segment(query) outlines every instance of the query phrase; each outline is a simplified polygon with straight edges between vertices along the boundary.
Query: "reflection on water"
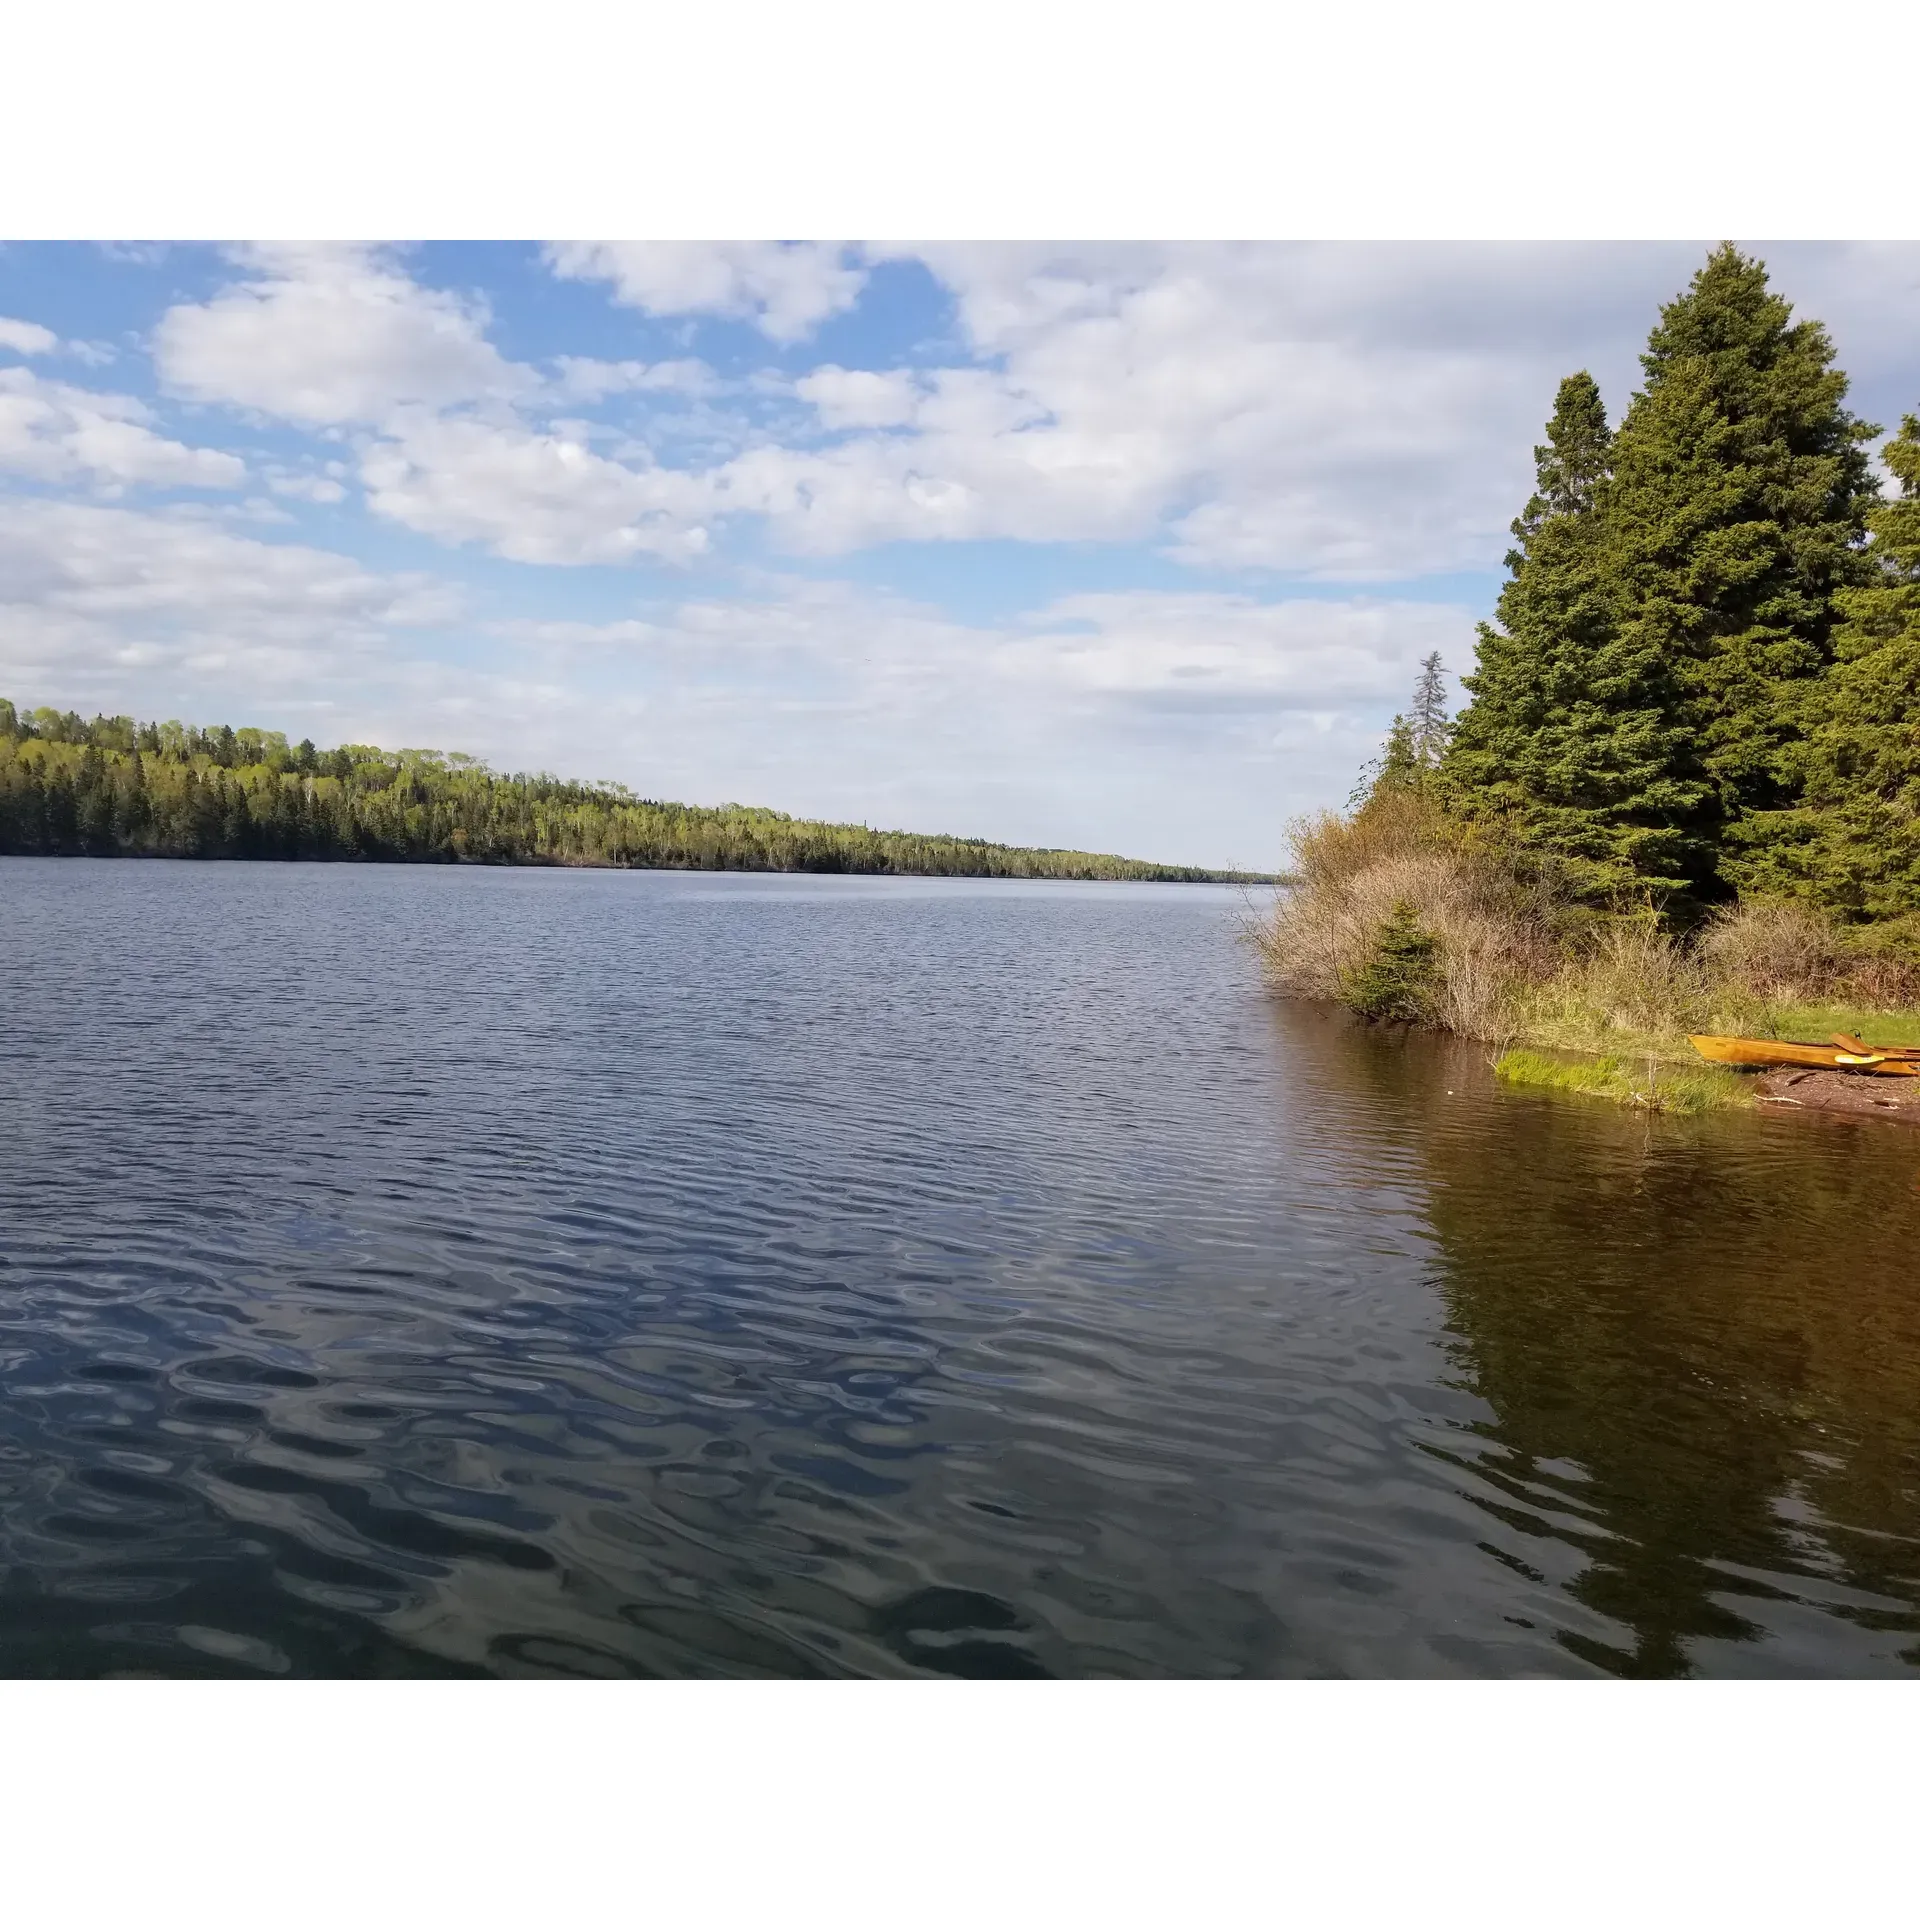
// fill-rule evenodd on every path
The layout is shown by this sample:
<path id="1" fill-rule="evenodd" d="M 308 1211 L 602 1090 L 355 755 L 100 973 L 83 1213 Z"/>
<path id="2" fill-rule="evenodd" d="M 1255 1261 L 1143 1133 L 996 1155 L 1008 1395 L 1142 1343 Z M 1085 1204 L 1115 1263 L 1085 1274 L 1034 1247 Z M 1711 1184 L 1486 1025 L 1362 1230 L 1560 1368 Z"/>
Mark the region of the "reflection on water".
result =
<path id="1" fill-rule="evenodd" d="M 1492 1086 L 1476 1049 L 1377 1033 L 1260 995 L 1225 892 L 1211 889 L 11 861 L 0 863 L 0 1663 L 11 1674 L 1903 1674 L 1920 1662 L 1920 1155 L 1910 1134 L 1774 1115 L 1660 1119 Z"/>
<path id="2" fill-rule="evenodd" d="M 1348 1085 L 1412 1116 L 1425 1146 L 1425 1181 L 1456 1376 L 1487 1403 L 1471 1429 L 1494 1449 L 1476 1461 L 1477 1500 L 1519 1538 L 1484 1543 L 1541 1592 L 1579 1600 L 1603 1625 L 1555 1608 L 1557 1639 L 1600 1669 L 1630 1675 L 1871 1671 L 1920 1660 L 1920 1151 L 1897 1131 L 1774 1114 L 1660 1118 L 1490 1087 L 1464 1047 L 1393 1047 L 1349 1029 L 1342 1039 Z"/>

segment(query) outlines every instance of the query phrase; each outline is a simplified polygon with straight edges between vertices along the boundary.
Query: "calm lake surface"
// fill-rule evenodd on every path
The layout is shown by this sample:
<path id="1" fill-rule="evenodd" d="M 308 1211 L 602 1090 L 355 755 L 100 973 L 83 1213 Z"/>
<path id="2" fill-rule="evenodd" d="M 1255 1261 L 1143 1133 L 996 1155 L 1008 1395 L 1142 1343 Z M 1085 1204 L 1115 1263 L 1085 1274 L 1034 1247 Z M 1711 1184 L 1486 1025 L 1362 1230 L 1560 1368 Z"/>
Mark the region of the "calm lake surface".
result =
<path id="1" fill-rule="evenodd" d="M 9 859 L 0 864 L 0 1664 L 5 1675 L 1914 1675 L 1920 1646 L 1920 1136 L 1775 1114 L 1662 1120 L 1490 1083 L 1482 1051 L 1269 1001 L 1237 936 L 1238 895 L 1217 888 Z"/>

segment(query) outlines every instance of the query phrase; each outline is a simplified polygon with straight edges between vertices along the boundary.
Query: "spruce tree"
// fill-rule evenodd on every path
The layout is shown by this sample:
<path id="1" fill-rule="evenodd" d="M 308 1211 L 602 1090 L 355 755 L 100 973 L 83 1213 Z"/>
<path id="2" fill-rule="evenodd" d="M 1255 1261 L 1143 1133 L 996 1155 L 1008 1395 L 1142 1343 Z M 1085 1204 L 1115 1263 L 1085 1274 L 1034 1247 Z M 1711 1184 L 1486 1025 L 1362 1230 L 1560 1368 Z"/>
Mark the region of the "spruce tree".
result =
<path id="1" fill-rule="evenodd" d="M 1832 655 L 1833 594 L 1862 579 L 1864 519 L 1874 493 L 1864 442 L 1876 432 L 1845 409 L 1847 383 L 1822 325 L 1792 319 L 1789 303 L 1770 291 L 1764 266 L 1725 244 L 1713 253 L 1683 296 L 1663 308 L 1641 361 L 1647 378 L 1620 427 L 1602 503 L 1621 637 L 1634 658 L 1660 664 L 1673 686 L 1672 718 L 1693 738 L 1706 790 L 1677 817 L 1676 870 L 1700 899 L 1720 898 L 1737 886 L 1778 884 L 1778 865 L 1770 849 L 1785 842 L 1810 698 Z"/>
<path id="2" fill-rule="evenodd" d="M 115 846 L 115 810 L 113 785 L 100 749 L 89 742 L 75 776 L 75 833 L 79 851 L 90 854 L 111 853 Z"/>
<path id="3" fill-rule="evenodd" d="M 1374 783 L 1374 791 L 1408 791 L 1419 785 L 1421 768 L 1412 724 L 1405 715 L 1395 714 L 1380 758 L 1378 775 Z"/>
<path id="4" fill-rule="evenodd" d="M 1613 446 L 1598 385 L 1584 370 L 1561 381 L 1545 444 L 1535 448 L 1537 489 L 1512 529 L 1517 544 L 1507 557 L 1510 576 L 1497 605 L 1497 622 L 1480 627 L 1477 670 L 1463 681 L 1471 701 L 1454 724 L 1440 784 L 1450 806 L 1467 817 L 1496 819 L 1521 846 L 1551 858 L 1590 893 L 1670 892 L 1680 885 L 1681 819 L 1699 800 L 1684 733 L 1672 718 L 1673 692 L 1664 662 L 1642 637 L 1622 633 L 1604 511 Z"/>
<path id="5" fill-rule="evenodd" d="M 1442 759 L 1450 732 L 1441 655 L 1435 650 L 1423 659 L 1409 714 L 1395 714 L 1381 753 L 1363 767 L 1349 798 L 1349 806 L 1357 809 L 1376 797 L 1391 793 L 1426 793 Z"/>
<path id="6" fill-rule="evenodd" d="M 1361 767 L 1347 800 L 1348 809 L 1357 811 L 1379 796 L 1392 792 L 1404 792 L 1417 785 L 1418 767 L 1411 724 L 1404 714 L 1395 714 L 1381 751 Z"/>
<path id="7" fill-rule="evenodd" d="M 1423 1023 L 1431 1017 L 1433 997 L 1439 983 L 1439 943 L 1424 930 L 1413 906 L 1401 901 L 1376 933 L 1369 959 L 1342 982 L 1341 998 L 1346 1005 L 1369 1020 Z"/>
<path id="8" fill-rule="evenodd" d="M 1782 821 L 1774 856 L 1794 889 L 1851 918 L 1885 919 L 1920 913 L 1920 415 L 1909 414 L 1882 455 L 1901 493 L 1868 513 L 1870 580 L 1836 595 L 1835 662 L 1813 700 L 1811 736 L 1802 757 L 1802 807 Z"/>
<path id="9" fill-rule="evenodd" d="M 1444 675 L 1441 656 L 1436 649 L 1423 659 L 1408 719 L 1412 752 L 1423 779 L 1438 767 L 1444 755 L 1450 733 Z"/>

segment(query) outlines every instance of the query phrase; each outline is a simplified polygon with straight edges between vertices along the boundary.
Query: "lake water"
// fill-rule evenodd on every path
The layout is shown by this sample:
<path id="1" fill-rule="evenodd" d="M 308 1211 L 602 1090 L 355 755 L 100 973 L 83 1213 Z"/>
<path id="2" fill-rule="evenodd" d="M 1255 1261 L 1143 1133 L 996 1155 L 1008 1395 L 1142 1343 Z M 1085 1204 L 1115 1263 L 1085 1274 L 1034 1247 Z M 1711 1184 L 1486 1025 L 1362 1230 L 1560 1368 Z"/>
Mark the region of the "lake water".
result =
<path id="1" fill-rule="evenodd" d="M 1772 1115 L 1661 1119 L 1491 1084 L 1481 1050 L 1270 1001 L 1237 934 L 1238 896 L 1215 888 L 10 859 L 0 863 L 0 1663 L 6 1675 L 1913 1675 L 1920 1647 L 1920 1138 L 1896 1128 Z"/>

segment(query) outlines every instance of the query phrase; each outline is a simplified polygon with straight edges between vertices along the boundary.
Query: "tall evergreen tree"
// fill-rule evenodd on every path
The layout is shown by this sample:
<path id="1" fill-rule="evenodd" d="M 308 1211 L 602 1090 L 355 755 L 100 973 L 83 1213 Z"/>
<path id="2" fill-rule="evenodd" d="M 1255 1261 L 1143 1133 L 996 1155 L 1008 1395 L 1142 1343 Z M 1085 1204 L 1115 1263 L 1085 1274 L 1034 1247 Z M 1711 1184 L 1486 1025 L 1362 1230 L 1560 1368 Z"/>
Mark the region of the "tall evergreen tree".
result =
<path id="1" fill-rule="evenodd" d="M 1510 576 L 1497 605 L 1497 622 L 1480 627 L 1477 671 L 1463 680 L 1471 701 L 1454 723 L 1441 784 L 1450 805 L 1468 817 L 1497 818 L 1521 844 L 1562 863 L 1596 892 L 1677 888 L 1681 837 L 1674 823 L 1699 801 L 1664 662 L 1641 636 L 1622 633 L 1604 512 L 1613 443 L 1598 386 L 1584 370 L 1561 381 L 1545 444 L 1535 448 L 1537 489 L 1512 529 L 1517 544 L 1507 557 Z"/>
<path id="2" fill-rule="evenodd" d="M 1909 414 L 1882 456 L 1901 489 L 1898 497 L 1869 511 L 1871 582 L 1836 595 L 1835 661 L 1813 703 L 1811 736 L 1803 756 L 1804 788 L 1801 808 L 1783 823 L 1775 858 L 1797 890 L 1852 918 L 1885 919 L 1920 913 L 1920 415 Z"/>
<path id="3" fill-rule="evenodd" d="M 1450 733 L 1444 673 L 1440 654 L 1436 649 L 1423 658 L 1408 719 L 1413 755 L 1423 777 L 1439 766 L 1444 755 Z"/>
<path id="4" fill-rule="evenodd" d="M 1849 413 L 1829 337 L 1816 321 L 1793 321 L 1789 304 L 1770 290 L 1764 266 L 1725 244 L 1713 253 L 1683 296 L 1663 308 L 1642 360 L 1647 383 L 1631 404 L 1613 445 L 1613 472 L 1601 499 L 1621 633 L 1634 656 L 1664 665 L 1676 693 L 1673 716 L 1696 742 L 1706 791 L 1680 818 L 1676 869 L 1700 898 L 1770 881 L 1773 845 L 1792 805 L 1808 698 L 1832 656 L 1833 595 L 1864 578 L 1863 534 L 1873 489 L 1865 442 L 1877 431 Z"/>
<path id="5" fill-rule="evenodd" d="M 1393 793 L 1428 793 L 1444 754 L 1451 727 L 1447 714 L 1444 672 L 1440 654 L 1435 650 L 1422 660 L 1409 713 L 1394 715 L 1382 751 L 1363 767 L 1347 800 L 1350 807 L 1359 808 L 1375 797 Z"/>

